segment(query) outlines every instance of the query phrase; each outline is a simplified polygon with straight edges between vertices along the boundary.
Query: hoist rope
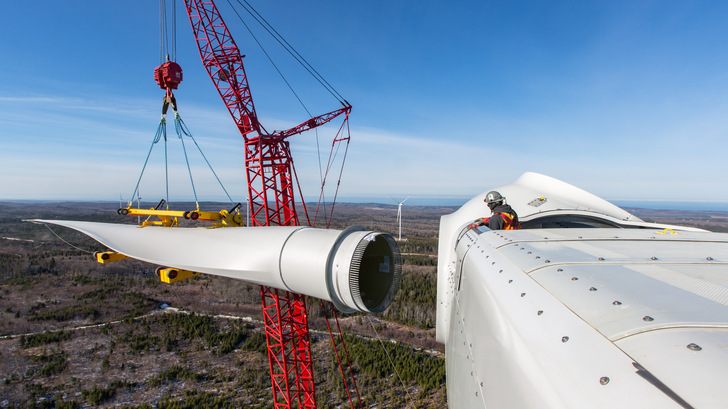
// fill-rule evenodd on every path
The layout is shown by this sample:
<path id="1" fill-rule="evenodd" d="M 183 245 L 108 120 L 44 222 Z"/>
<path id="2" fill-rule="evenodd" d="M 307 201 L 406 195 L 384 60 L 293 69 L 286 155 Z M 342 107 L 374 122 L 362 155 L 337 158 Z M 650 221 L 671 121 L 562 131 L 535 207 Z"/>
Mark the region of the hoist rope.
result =
<path id="1" fill-rule="evenodd" d="M 176 6 L 177 2 L 173 0 L 173 15 L 172 30 L 173 46 L 172 61 L 176 61 L 177 42 L 176 39 Z"/>
<path id="2" fill-rule="evenodd" d="M 174 121 L 175 125 L 175 131 L 181 142 L 196 205 L 199 210 L 199 202 L 185 143 L 183 137 L 186 136 L 190 138 L 230 202 L 234 204 L 233 200 L 201 148 L 185 124 L 178 112 L 175 109 L 175 117 Z M 166 125 L 166 115 L 163 115 L 161 119 L 143 166 L 128 206 L 132 205 L 134 199 L 138 194 L 141 181 L 149 161 L 154 146 L 164 137 L 165 145 L 164 151 L 165 161 L 165 180 L 166 204 L 169 209 L 169 172 Z"/>
<path id="3" fill-rule="evenodd" d="M 165 171 L 165 188 L 166 194 L 165 198 L 168 207 L 169 201 L 169 182 L 168 159 L 168 143 L 166 129 L 166 125 L 165 125 L 163 137 L 164 137 L 164 141 Z"/>
<path id="4" fill-rule="evenodd" d="M 163 64 L 168 61 L 176 61 L 176 2 L 172 0 L 171 38 L 172 45 L 170 49 L 169 21 L 167 17 L 167 5 L 165 0 L 160 0 L 159 8 L 160 22 L 160 36 L 159 40 L 160 44 L 160 64 Z"/>
<path id="5" fill-rule="evenodd" d="M 346 137 L 346 146 L 344 154 L 339 172 L 339 176 L 336 187 L 330 210 L 330 212 L 327 224 L 327 228 L 329 228 L 333 217 L 334 209 L 338 195 L 340 185 L 346 158 L 347 156 L 350 139 L 350 137 Z M 348 131 L 348 117 L 347 119 L 347 133 Z"/>
<path id="6" fill-rule="evenodd" d="M 320 304 L 323 312 L 332 343 L 332 346 L 337 359 L 338 364 L 342 374 L 342 378 L 352 409 L 354 409 L 354 402 L 351 395 L 346 377 L 338 348 L 334 339 L 334 333 L 329 322 L 329 318 L 326 307 L 323 300 L 320 300 Z M 354 373 L 341 329 L 335 307 L 333 307 L 333 303 L 329 302 L 328 305 L 332 306 L 332 314 L 335 320 L 344 355 L 349 369 L 349 374 L 355 389 L 356 395 L 360 408 L 363 408 L 361 397 L 355 380 Z"/>
<path id="7" fill-rule="evenodd" d="M 350 132 L 347 114 L 333 141 L 326 169 L 325 175 L 323 178 L 320 191 L 319 204 L 316 209 L 314 216 L 314 225 L 316 222 L 317 216 L 323 200 L 323 208 L 325 213 L 326 206 L 324 194 L 325 184 L 326 179 L 328 179 L 329 172 L 340 150 L 340 142 L 346 141 L 346 148 L 345 148 L 335 191 L 331 205 L 330 213 L 327 222 L 327 228 L 330 227 L 331 221 L 332 221 L 334 208 L 339 189 L 349 145 L 350 139 Z M 343 134 L 345 124 L 346 126 L 346 137 L 338 137 Z M 335 146 L 337 150 L 333 150 Z"/>
<path id="8" fill-rule="evenodd" d="M 189 176 L 197 209 L 199 209 L 199 203 L 192 174 L 184 141 L 183 136 L 178 125 L 178 123 L 175 119 L 175 128 L 177 135 L 181 142 Z"/>
<path id="9" fill-rule="evenodd" d="M 147 165 L 154 146 L 161 138 L 163 134 L 166 142 L 166 120 L 164 116 L 162 116 L 154 138 L 151 145 L 143 166 L 136 185 L 131 197 L 132 198 L 129 202 L 128 206 L 132 205 L 134 198 L 137 194 L 141 180 Z M 168 198 L 168 192 L 167 194 L 167 200 Z"/>
<path id="10" fill-rule="evenodd" d="M 241 22 L 245 27 L 254 40 L 258 45 L 264 54 L 282 79 L 306 112 L 309 116 L 313 117 L 313 116 L 291 85 L 275 63 L 271 57 L 263 46 L 258 40 L 250 28 L 230 2 L 230 0 L 228 0 L 228 3 L 236 14 Z"/>
<path id="11" fill-rule="evenodd" d="M 326 181 L 326 179 L 324 175 L 321 157 L 321 150 L 319 141 L 318 132 L 316 132 L 316 145 L 319 174 L 321 189 L 319 200 L 317 207 L 323 204 L 324 209 L 326 206 L 326 199 L 323 193 L 324 186 Z M 314 225 L 316 220 L 316 216 L 314 216 Z"/>
<path id="12" fill-rule="evenodd" d="M 345 103 L 345 99 L 325 80 L 321 74 L 317 72 L 309 62 L 304 58 L 277 32 L 273 26 L 269 23 L 245 0 L 236 0 L 278 43 L 307 71 L 336 99 L 343 104 Z"/>
<path id="13" fill-rule="evenodd" d="M 160 0 L 159 4 L 160 28 L 160 64 L 164 63 L 168 54 L 168 42 L 167 23 L 166 8 L 166 4 L 165 0 Z"/>
<path id="14" fill-rule="evenodd" d="M 385 353 L 395 374 L 396 374 L 410 402 L 414 401 L 409 393 L 409 392 L 393 361 L 373 323 L 370 316 L 366 315 L 367 318 L 376 336 L 376 337 Z"/>
<path id="15" fill-rule="evenodd" d="M 223 190 L 231 204 L 235 204 L 233 200 L 216 173 L 208 159 L 195 139 L 184 123 L 179 115 L 175 110 L 175 126 L 179 135 L 180 132 L 189 137 L 193 142 L 197 148 L 202 157 L 205 161 L 220 186 Z"/>
<path id="16" fill-rule="evenodd" d="M 239 6 L 243 8 L 269 35 L 277 41 L 280 46 L 284 49 L 325 89 L 336 99 L 343 104 L 348 105 L 344 98 L 325 80 L 321 74 L 286 41 L 280 33 L 245 0 L 236 0 Z M 227 0 L 228 4 L 233 10 L 243 25 L 289 89 L 309 116 L 313 116 L 301 99 L 285 76 L 273 60 L 271 56 L 255 35 L 250 27 L 245 21 L 236 7 L 232 4 L 231 0 Z M 318 159 L 320 181 L 322 188 L 320 194 L 319 201 L 316 211 L 322 204 L 325 210 L 327 206 L 323 188 L 326 183 L 326 176 L 330 170 L 331 162 L 331 157 L 329 157 L 329 162 L 325 172 L 321 154 L 321 150 L 318 131 L 316 128 L 316 144 Z M 303 204 L 307 219 L 309 216 L 301 193 L 301 200 Z M 333 202 L 331 208 L 331 215 L 327 223 L 330 225 L 333 214 Z M 337 195 L 340 183 L 340 178 L 337 184 L 335 196 Z M 299 183 L 299 192 L 300 190 L 300 184 L 296 177 L 296 182 Z M 309 225 L 311 225 L 309 218 Z"/>

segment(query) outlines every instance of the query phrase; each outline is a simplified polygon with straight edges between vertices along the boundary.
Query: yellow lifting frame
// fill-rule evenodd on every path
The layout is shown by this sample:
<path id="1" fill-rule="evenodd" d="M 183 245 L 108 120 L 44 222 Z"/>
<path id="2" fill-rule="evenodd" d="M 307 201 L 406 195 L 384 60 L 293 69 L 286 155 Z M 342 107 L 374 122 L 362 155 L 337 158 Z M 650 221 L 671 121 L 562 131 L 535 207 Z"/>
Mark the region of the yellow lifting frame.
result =
<path id="1" fill-rule="evenodd" d="M 179 217 L 193 220 L 214 221 L 213 225 L 209 228 L 222 227 L 239 227 L 244 226 L 244 221 L 242 216 L 239 211 L 242 203 L 239 203 L 229 211 L 223 209 L 218 212 L 201 211 L 198 205 L 196 210 L 192 211 L 158 210 L 166 203 L 163 199 L 156 208 L 146 209 L 133 209 L 130 203 L 128 207 L 119 209 L 117 213 L 121 215 L 154 216 L 160 220 L 156 221 L 145 220 L 139 227 L 142 227 L 154 225 L 168 227 L 172 227 L 179 226 Z M 156 271 L 159 276 L 161 281 L 167 283 L 173 283 L 201 274 L 196 272 L 174 268 L 159 267 Z M 129 257 L 123 254 L 112 251 L 97 252 L 93 255 L 99 263 L 107 263 L 129 258 Z"/>
<path id="2" fill-rule="evenodd" d="M 162 206 L 164 201 L 161 201 L 157 208 L 145 209 L 135 209 L 130 206 L 118 210 L 118 214 L 125 215 L 150 216 L 156 216 L 160 221 L 145 220 L 140 227 L 154 225 L 169 227 L 179 226 L 179 217 L 194 220 L 213 221 L 213 227 L 237 227 L 244 226 L 243 218 L 238 211 L 241 205 L 239 202 L 234 208 L 229 211 L 223 209 L 218 212 L 203 211 L 199 210 L 199 206 L 193 211 L 159 210 L 157 209 Z"/>

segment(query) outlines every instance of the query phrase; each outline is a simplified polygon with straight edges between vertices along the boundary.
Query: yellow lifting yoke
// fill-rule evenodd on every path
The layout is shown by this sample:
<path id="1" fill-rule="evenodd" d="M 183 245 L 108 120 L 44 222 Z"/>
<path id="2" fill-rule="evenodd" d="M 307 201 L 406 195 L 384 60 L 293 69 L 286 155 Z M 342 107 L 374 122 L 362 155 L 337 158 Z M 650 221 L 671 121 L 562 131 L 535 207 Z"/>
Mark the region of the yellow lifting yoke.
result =
<path id="1" fill-rule="evenodd" d="M 125 208 L 118 209 L 117 213 L 121 215 L 154 216 L 158 218 L 158 221 L 145 220 L 139 227 L 154 226 L 172 227 L 179 226 L 178 220 L 180 216 L 186 219 L 209 221 L 215 222 L 208 228 L 225 227 L 239 227 L 244 226 L 244 221 L 240 211 L 241 203 L 237 204 L 229 211 L 223 209 L 218 212 L 201 211 L 198 204 L 196 210 L 192 211 L 159 210 L 167 203 L 163 198 L 155 208 L 147 209 L 135 209 L 131 207 L 131 203 Z M 155 270 L 159 276 L 161 281 L 167 283 L 173 283 L 201 274 L 196 272 L 174 268 L 160 267 Z M 107 263 L 129 258 L 128 256 L 114 251 L 108 251 L 104 252 L 97 252 L 93 255 L 99 263 Z"/>
<path id="2" fill-rule="evenodd" d="M 239 211 L 241 204 L 240 202 L 229 211 L 223 209 L 218 212 L 203 211 L 199 209 L 199 204 L 195 211 L 159 210 L 166 203 L 163 198 L 155 208 L 147 209 L 136 209 L 129 206 L 119 209 L 117 213 L 123 215 L 156 216 L 159 220 L 157 221 L 145 220 L 140 227 L 155 225 L 167 227 L 172 227 L 179 226 L 178 217 L 194 220 L 213 221 L 212 228 L 219 227 L 239 227 L 244 226 L 243 218 Z"/>

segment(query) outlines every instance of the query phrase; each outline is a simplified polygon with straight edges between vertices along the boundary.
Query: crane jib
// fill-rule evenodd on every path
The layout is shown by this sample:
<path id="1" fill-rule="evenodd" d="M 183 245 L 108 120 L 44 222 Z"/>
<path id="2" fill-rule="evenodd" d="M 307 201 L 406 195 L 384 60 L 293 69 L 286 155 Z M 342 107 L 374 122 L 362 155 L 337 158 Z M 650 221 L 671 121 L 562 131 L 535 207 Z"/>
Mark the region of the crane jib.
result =
<path id="1" fill-rule="evenodd" d="M 343 107 L 325 114 L 314 117 L 288 130 L 268 133 L 258 121 L 240 52 L 213 1 L 209 0 L 185 0 L 185 5 L 203 64 L 245 140 L 245 163 L 251 226 L 268 225 L 292 226 L 300 224 L 296 211 L 294 185 L 298 184 L 287 138 L 323 125 L 344 113 L 346 128 L 343 123 L 339 130 L 348 129 L 348 116 L 352 108 L 343 98 L 339 99 Z M 261 295 L 265 325 L 273 400 L 275 408 L 316 408 L 316 402 L 305 298 L 301 295 L 261 285 Z M 261 24 L 262 17 L 245 1 L 241 5 Z M 315 78 L 333 95 L 339 95 L 319 76 Z M 332 145 L 342 141 L 349 141 L 338 134 Z M 300 197 L 306 212 L 302 193 Z M 344 378 L 344 369 L 339 367 Z M 307 69 L 312 75 L 316 71 Z"/>

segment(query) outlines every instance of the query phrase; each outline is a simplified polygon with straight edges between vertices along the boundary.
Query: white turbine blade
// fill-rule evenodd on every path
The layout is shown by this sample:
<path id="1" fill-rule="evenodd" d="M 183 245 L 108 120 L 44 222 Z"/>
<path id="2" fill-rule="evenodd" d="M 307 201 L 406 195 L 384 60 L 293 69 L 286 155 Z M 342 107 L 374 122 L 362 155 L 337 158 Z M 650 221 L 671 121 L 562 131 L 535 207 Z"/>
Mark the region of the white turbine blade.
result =
<path id="1" fill-rule="evenodd" d="M 307 295 L 332 302 L 342 311 L 382 312 L 391 302 L 398 286 L 401 269 L 398 247 L 391 236 L 365 230 L 355 225 L 345 230 L 321 229 L 297 226 L 218 228 L 189 228 L 152 226 L 140 227 L 134 225 L 52 220 L 30 220 L 34 222 L 62 225 L 84 233 L 117 252 L 136 259 L 164 266 L 233 278 Z M 333 268 L 345 264 L 347 268 Z"/>
<path id="2" fill-rule="evenodd" d="M 53 220 L 33 220 L 37 222 L 60 225 L 80 231 L 115 251 L 136 259 L 154 264 L 216 275 L 231 277 L 262 284 L 260 279 L 271 270 L 271 266 L 255 262 L 245 255 L 247 249 L 253 248 L 249 241 L 247 232 L 254 228 L 220 228 L 216 229 L 198 228 L 171 228 L 154 226 L 140 227 L 135 225 Z M 255 236 L 260 236 L 255 241 L 267 242 L 273 248 L 283 245 L 287 236 L 279 235 L 278 231 L 285 230 L 290 233 L 299 227 L 285 227 L 265 228 L 257 227 Z"/>

